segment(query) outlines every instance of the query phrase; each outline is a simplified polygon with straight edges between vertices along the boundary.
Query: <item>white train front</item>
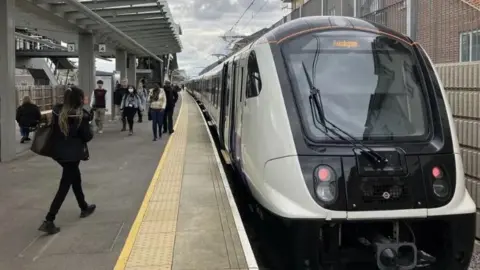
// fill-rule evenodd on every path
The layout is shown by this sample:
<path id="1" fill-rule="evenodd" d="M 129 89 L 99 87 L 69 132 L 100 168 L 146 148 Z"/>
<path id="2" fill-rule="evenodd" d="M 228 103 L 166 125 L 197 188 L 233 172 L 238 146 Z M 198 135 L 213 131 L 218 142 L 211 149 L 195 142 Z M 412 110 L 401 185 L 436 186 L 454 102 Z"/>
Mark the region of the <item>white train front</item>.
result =
<path id="1" fill-rule="evenodd" d="M 464 172 L 453 122 L 443 87 L 430 59 L 421 46 L 405 36 L 384 27 L 355 18 L 322 16 L 301 18 L 277 27 L 209 71 L 187 83 L 187 88 L 205 107 L 218 132 L 221 143 L 255 199 L 269 213 L 284 220 L 291 228 L 293 256 L 297 258 L 291 269 L 306 269 L 306 262 L 312 267 L 343 267 L 372 262 L 380 269 L 413 269 L 423 266 L 445 270 L 468 269 L 474 243 L 476 207 L 465 187 Z"/>

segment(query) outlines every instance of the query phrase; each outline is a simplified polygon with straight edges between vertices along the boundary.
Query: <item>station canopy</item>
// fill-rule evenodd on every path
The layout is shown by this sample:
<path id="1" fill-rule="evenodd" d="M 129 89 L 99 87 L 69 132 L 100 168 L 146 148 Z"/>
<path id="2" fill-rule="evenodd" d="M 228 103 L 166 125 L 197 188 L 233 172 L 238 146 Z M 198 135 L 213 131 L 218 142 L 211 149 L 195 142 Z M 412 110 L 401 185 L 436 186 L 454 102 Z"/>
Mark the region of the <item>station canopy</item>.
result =
<path id="1" fill-rule="evenodd" d="M 58 15 L 59 13 L 64 19 L 74 23 L 81 29 L 95 34 L 97 43 L 105 43 L 116 48 L 124 49 L 130 53 L 135 53 L 138 57 L 179 53 L 183 49 L 179 36 L 181 32 L 180 26 L 174 22 L 166 0 L 106 0 L 84 1 L 73 0 L 63 1 L 48 1 L 50 11 Z M 111 51 L 112 57 L 115 51 Z"/>

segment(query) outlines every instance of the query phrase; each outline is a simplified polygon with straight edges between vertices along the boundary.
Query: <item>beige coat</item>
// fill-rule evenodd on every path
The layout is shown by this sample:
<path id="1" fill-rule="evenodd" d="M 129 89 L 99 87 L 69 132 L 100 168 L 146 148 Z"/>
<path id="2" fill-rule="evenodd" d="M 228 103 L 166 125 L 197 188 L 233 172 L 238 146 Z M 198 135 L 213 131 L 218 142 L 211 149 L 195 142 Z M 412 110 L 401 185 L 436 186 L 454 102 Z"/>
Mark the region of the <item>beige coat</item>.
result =
<path id="1" fill-rule="evenodd" d="M 152 100 L 153 94 L 153 90 L 154 90 L 153 88 L 149 90 L 149 96 L 148 100 L 150 103 L 150 108 L 153 109 L 165 109 L 166 105 L 166 97 L 165 92 L 163 88 L 160 88 L 160 91 L 158 101 L 154 101 Z"/>

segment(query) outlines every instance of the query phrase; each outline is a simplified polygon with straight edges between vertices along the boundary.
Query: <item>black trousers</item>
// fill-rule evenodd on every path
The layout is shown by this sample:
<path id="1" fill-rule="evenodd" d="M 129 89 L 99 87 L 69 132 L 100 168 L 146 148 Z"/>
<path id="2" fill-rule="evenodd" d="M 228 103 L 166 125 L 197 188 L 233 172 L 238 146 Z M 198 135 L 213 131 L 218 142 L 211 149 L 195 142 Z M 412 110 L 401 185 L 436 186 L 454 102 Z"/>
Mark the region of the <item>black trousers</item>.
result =
<path id="1" fill-rule="evenodd" d="M 139 107 L 137 110 L 138 115 L 138 119 L 141 123 L 143 115 L 141 110 L 140 109 Z"/>
<path id="2" fill-rule="evenodd" d="M 46 217 L 46 221 L 54 221 L 58 212 L 60 209 L 68 193 L 71 185 L 78 204 L 81 210 L 85 210 L 88 206 L 83 191 L 81 181 L 81 175 L 79 167 L 80 161 L 76 161 L 74 162 L 59 162 L 63 169 L 62 175 L 59 187 L 54 199 L 51 204 L 50 209 Z"/>
<path id="3" fill-rule="evenodd" d="M 130 132 L 131 131 L 133 130 L 134 121 L 134 117 L 137 112 L 137 109 L 135 108 L 125 107 L 122 114 L 122 121 L 124 130 L 126 127 L 126 123 L 128 122 Z"/>
<path id="4" fill-rule="evenodd" d="M 168 128 L 168 132 L 172 133 L 173 131 L 173 116 L 174 108 L 169 108 L 165 110 L 165 112 L 163 122 L 163 132 L 166 133 Z"/>

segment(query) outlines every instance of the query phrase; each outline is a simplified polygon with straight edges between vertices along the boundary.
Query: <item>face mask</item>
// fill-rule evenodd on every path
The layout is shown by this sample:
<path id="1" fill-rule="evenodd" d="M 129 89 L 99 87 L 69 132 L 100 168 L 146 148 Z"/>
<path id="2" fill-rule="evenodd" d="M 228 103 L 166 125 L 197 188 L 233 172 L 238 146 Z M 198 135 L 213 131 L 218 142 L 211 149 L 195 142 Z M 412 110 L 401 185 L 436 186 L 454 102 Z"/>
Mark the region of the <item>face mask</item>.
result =
<path id="1" fill-rule="evenodd" d="M 133 88 L 129 88 L 128 91 L 131 93 L 133 93 L 134 89 L 133 91 Z"/>

